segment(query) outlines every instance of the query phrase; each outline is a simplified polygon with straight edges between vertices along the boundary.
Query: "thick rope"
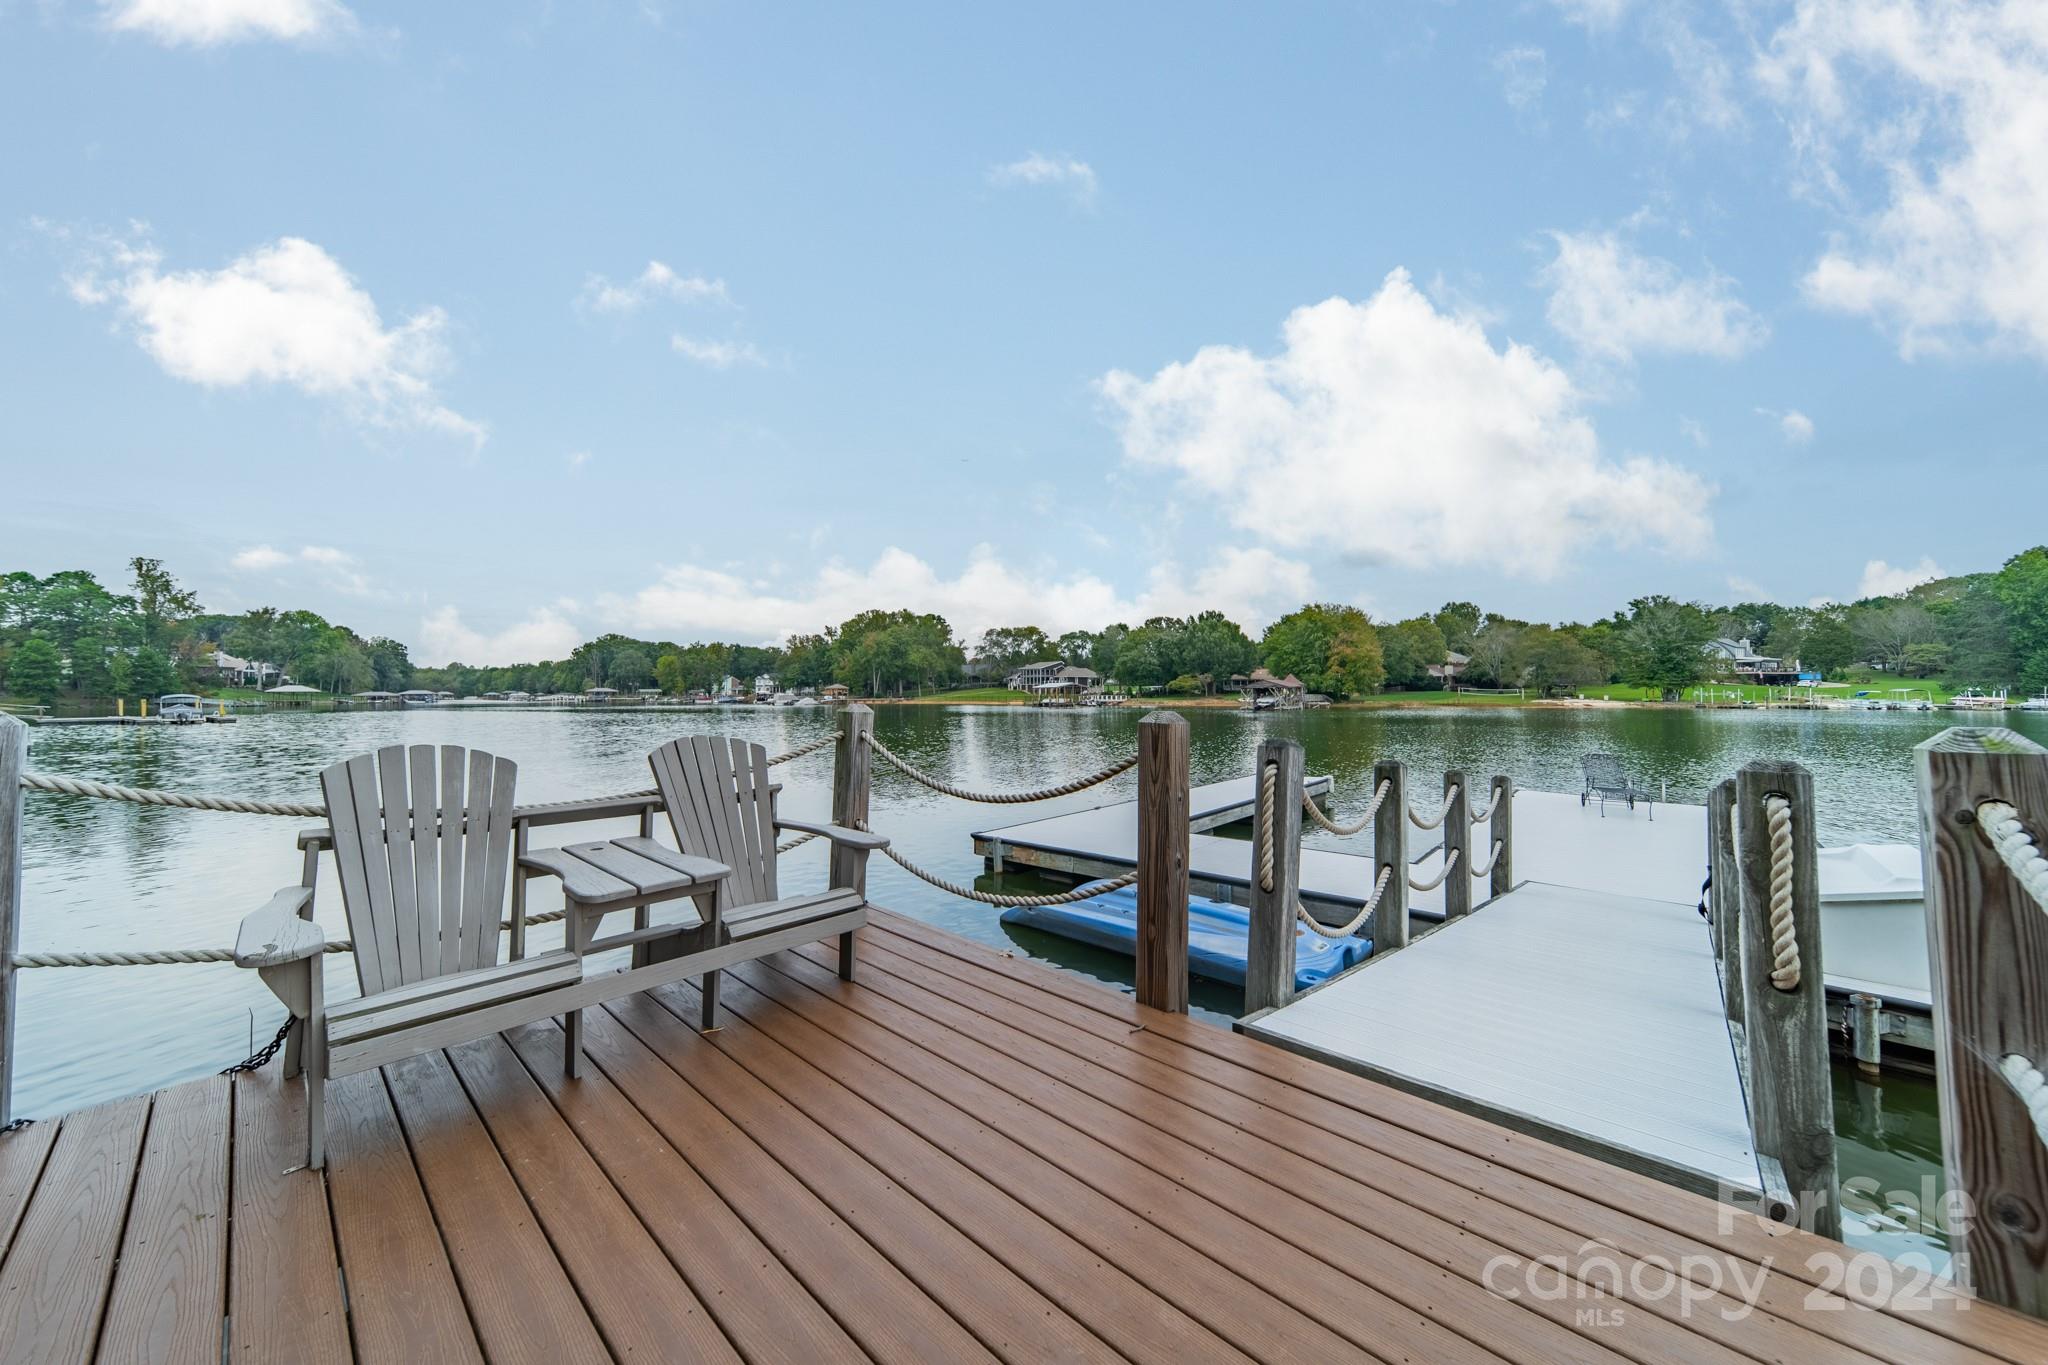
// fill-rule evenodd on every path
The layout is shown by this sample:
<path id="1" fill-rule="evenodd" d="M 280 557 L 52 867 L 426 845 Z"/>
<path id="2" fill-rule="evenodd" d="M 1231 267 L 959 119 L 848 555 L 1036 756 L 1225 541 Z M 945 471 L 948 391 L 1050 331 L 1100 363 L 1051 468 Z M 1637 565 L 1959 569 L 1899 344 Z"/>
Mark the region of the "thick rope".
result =
<path id="1" fill-rule="evenodd" d="M 1259 804 L 1259 880 L 1261 889 L 1270 892 L 1275 886 L 1276 846 L 1276 798 L 1279 763 L 1269 761 L 1262 770 Z"/>
<path id="2" fill-rule="evenodd" d="M 1135 754 L 1095 773 L 1047 788 L 1023 792 L 996 793 L 980 792 L 957 786 L 923 772 L 892 752 L 870 733 L 866 739 L 871 749 L 891 765 L 917 783 L 942 794 L 969 801 L 990 804 L 1023 804 L 1071 794 L 1110 780 L 1133 768 L 1138 760 Z"/>
<path id="3" fill-rule="evenodd" d="M 1138 880 L 1135 872 L 1104 883 L 1092 884 L 1061 894 L 1042 896 L 1022 896 L 985 892 L 948 881 L 909 861 L 892 847 L 884 847 L 881 851 L 906 872 L 936 888 L 962 898 L 1002 908 L 1022 908 L 1059 905 L 1090 898 L 1133 885 Z"/>
<path id="4" fill-rule="evenodd" d="M 1408 811 L 1408 817 L 1415 826 L 1425 830 L 1434 829 L 1443 823 L 1459 794 L 1459 787 L 1455 784 L 1446 790 L 1442 806 L 1434 815 L 1427 818 L 1417 815 L 1412 806 Z"/>
<path id="5" fill-rule="evenodd" d="M 1453 848 L 1446 854 L 1443 866 L 1434 878 L 1426 881 L 1418 881 L 1411 876 L 1408 881 L 1411 889 L 1418 891 L 1427 891 L 1435 889 L 1443 883 L 1453 868 L 1458 864 L 1461 850 Z"/>
<path id="6" fill-rule="evenodd" d="M 1320 809 L 1309 795 L 1304 791 L 1302 799 L 1304 808 L 1319 826 L 1331 834 L 1343 837 L 1355 835 L 1371 825 L 1391 791 L 1391 780 L 1382 779 L 1368 805 L 1356 821 L 1348 824 L 1339 824 Z"/>
<path id="7" fill-rule="evenodd" d="M 181 965 L 233 961 L 234 950 L 227 948 L 189 949 L 17 953 L 12 960 L 16 968 Z M 557 910 L 527 916 L 524 921 L 527 926 L 556 922 L 565 918 L 567 911 Z M 324 943 L 322 952 L 329 953 L 353 953 L 352 940 L 337 939 Z M 510 931 L 512 922 L 501 921 L 500 932 Z"/>
<path id="8" fill-rule="evenodd" d="M 1977 807 L 1977 826 L 2007 867 L 2043 910 L 2048 910 L 2048 858 L 2044 858 L 2012 805 L 2001 801 L 1985 801 Z"/>
<path id="9" fill-rule="evenodd" d="M 777 844 L 775 849 L 778 854 L 790 851 L 819 837 L 815 834 L 805 833 Z"/>
<path id="10" fill-rule="evenodd" d="M 1504 847 L 1504 841 L 1496 839 L 1492 843 L 1489 855 L 1483 863 L 1470 865 L 1470 875 L 1476 879 L 1489 875 L 1498 861 Z"/>
<path id="11" fill-rule="evenodd" d="M 154 806 L 326 820 L 328 811 L 324 803 L 277 802 L 132 787 L 37 773 L 23 773 L 20 779 L 22 788 Z M 596 802 L 623 802 L 658 797 L 658 790 L 651 788 L 602 798 L 586 798 L 528 805 L 520 809 L 528 812 Z M 769 766 L 790 762 L 838 743 L 837 733 L 765 760 Z"/>
<path id="12" fill-rule="evenodd" d="M 261 801 L 129 787 L 35 773 L 22 773 L 20 781 L 23 788 L 62 794 L 157 806 L 303 818 L 326 819 L 327 810 L 324 804 Z"/>
<path id="13" fill-rule="evenodd" d="M 1330 939 L 1340 939 L 1352 936 L 1375 912 L 1391 879 L 1393 868 L 1389 865 L 1382 865 L 1372 895 L 1352 919 L 1341 926 L 1328 926 L 1317 920 L 1298 903 L 1295 908 L 1297 919 L 1306 927 L 1319 936 Z"/>
<path id="14" fill-rule="evenodd" d="M 2027 1058 L 2019 1054 L 2006 1054 L 1999 1063 L 1999 1072 L 2025 1106 L 2041 1143 L 2048 1146 L 2048 1078 Z"/>
<path id="15" fill-rule="evenodd" d="M 1491 796 L 1484 806 L 1469 809 L 1468 814 L 1469 822 L 1475 826 L 1485 822 L 1490 818 L 1499 803 L 1503 788 L 1497 786 L 1493 788 Z"/>
<path id="16" fill-rule="evenodd" d="M 1788 992 L 1798 989 L 1801 978 L 1801 965 L 1793 909 L 1794 853 L 1791 804 L 1784 796 L 1774 794 L 1766 797 L 1765 806 L 1771 860 L 1769 890 L 1769 922 L 1773 956 L 1772 983 L 1777 990 Z"/>

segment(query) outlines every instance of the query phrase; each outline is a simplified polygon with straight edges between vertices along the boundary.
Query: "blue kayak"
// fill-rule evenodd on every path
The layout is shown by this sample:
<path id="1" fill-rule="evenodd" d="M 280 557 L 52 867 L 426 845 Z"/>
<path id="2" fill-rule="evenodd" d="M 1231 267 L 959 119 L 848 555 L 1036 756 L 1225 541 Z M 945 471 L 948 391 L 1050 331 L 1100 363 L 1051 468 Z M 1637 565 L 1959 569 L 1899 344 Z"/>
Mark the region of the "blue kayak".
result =
<path id="1" fill-rule="evenodd" d="M 1032 928 L 1128 956 L 1135 956 L 1137 895 L 1134 885 L 1070 903 L 1051 906 L 1010 908 L 1001 915 L 1001 923 Z M 1249 913 L 1244 907 L 1198 897 L 1189 897 L 1189 968 L 1192 973 L 1213 980 L 1241 986 L 1245 980 Z M 1361 936 L 1331 941 L 1296 925 L 1296 990 L 1318 985 L 1370 956 L 1371 942 Z"/>

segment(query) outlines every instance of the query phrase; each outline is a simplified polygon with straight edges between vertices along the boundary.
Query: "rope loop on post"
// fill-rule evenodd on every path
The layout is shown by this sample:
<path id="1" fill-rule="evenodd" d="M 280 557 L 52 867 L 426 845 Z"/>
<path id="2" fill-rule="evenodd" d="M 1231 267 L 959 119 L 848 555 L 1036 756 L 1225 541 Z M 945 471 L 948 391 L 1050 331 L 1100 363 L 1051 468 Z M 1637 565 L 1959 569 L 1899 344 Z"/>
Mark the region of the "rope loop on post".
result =
<path id="1" fill-rule="evenodd" d="M 958 786 L 926 773 L 895 754 L 869 732 L 865 738 L 872 751 L 910 779 L 936 792 L 964 800 L 988 804 L 1023 804 L 1076 793 L 1110 780 L 1135 767 L 1138 761 L 1136 753 L 1095 773 L 1047 788 L 1023 792 L 980 792 Z"/>
<path id="2" fill-rule="evenodd" d="M 1324 813 L 1305 790 L 1302 795 L 1302 803 L 1305 811 L 1327 832 L 1342 837 L 1356 835 L 1372 824 L 1391 790 L 1391 780 L 1382 779 L 1367 807 L 1355 822 L 1340 825 Z"/>
<path id="3" fill-rule="evenodd" d="M 1795 991 L 1801 983 L 1801 964 L 1793 908 L 1794 865 L 1795 861 L 1791 803 L 1782 794 L 1770 794 L 1764 800 L 1771 860 L 1769 886 L 1769 921 L 1773 958 L 1770 978 L 1774 987 L 1783 992 Z"/>
<path id="4" fill-rule="evenodd" d="M 1499 858 L 1504 847 L 1504 841 L 1496 839 L 1492 843 L 1489 855 L 1483 863 L 1471 864 L 1469 871 L 1470 876 L 1476 879 L 1489 875 Z"/>
<path id="5" fill-rule="evenodd" d="M 2017 809 L 2008 802 L 1993 800 L 1980 803 L 1976 809 L 1978 828 L 2010 871 L 2043 910 L 2048 912 L 2048 857 L 2044 857 L 2020 818 Z"/>
<path id="6" fill-rule="evenodd" d="M 1492 815 L 1501 798 L 1502 788 L 1496 785 L 1489 800 L 1482 806 L 1468 809 L 1469 822 L 1474 826 L 1486 822 Z"/>
<path id="7" fill-rule="evenodd" d="M 1412 807 L 1407 812 L 1410 820 L 1416 827 L 1426 830 L 1433 829 L 1441 825 L 1449 813 L 1459 794 L 1459 787 L 1454 784 L 1446 790 L 1442 804 L 1432 817 L 1418 816 Z"/>
<path id="8" fill-rule="evenodd" d="M 1383 865 L 1380 869 L 1372 894 L 1356 915 L 1342 926 L 1328 926 L 1315 919 L 1298 901 L 1295 908 L 1297 920 L 1312 932 L 1326 939 L 1342 939 L 1352 936 L 1374 913 L 1392 877 L 1392 865 Z"/>
<path id="9" fill-rule="evenodd" d="M 2000 1074 L 2025 1106 L 2040 1142 L 2048 1146 L 2048 1078 L 2025 1056 L 2013 1052 L 2002 1057 L 1998 1067 Z"/>
<path id="10" fill-rule="evenodd" d="M 1447 854 L 1444 860 L 1444 864 L 1435 877 L 1426 881 L 1418 881 L 1412 876 L 1407 880 L 1410 888 L 1416 891 L 1427 891 L 1435 889 L 1442 884 L 1459 861 L 1461 850 L 1453 848 Z"/>

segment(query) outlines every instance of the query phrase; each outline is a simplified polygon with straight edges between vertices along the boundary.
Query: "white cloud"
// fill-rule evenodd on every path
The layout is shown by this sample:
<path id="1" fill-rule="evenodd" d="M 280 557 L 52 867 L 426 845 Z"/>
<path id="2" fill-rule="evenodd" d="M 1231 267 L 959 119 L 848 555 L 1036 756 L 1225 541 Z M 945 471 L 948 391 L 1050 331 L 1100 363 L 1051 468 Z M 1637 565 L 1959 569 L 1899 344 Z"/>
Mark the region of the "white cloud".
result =
<path id="1" fill-rule="evenodd" d="M 1738 575 L 1729 575 L 1725 581 L 1730 592 L 1743 601 L 1761 602 L 1774 600 L 1770 592 L 1754 580 Z"/>
<path id="2" fill-rule="evenodd" d="M 1802 445 L 1811 441 L 1814 435 L 1815 427 L 1811 419 L 1797 410 L 1789 410 L 1779 418 L 1781 431 L 1788 442 Z"/>
<path id="3" fill-rule="evenodd" d="M 231 564 L 235 569 L 250 572 L 273 570 L 290 562 L 290 556 L 267 544 L 246 548 L 232 557 Z"/>
<path id="4" fill-rule="evenodd" d="M 1899 595 L 1918 585 L 1948 576 L 1929 556 L 1923 556 L 1917 566 L 1909 567 L 1895 567 L 1880 559 L 1873 559 L 1866 564 L 1856 595 L 1857 599 Z"/>
<path id="5" fill-rule="evenodd" d="M 1552 574 L 1595 539 L 1628 545 L 1649 540 L 1681 553 L 1701 550 L 1712 540 L 1711 486 L 1679 465 L 1640 456 L 1617 462 L 1605 457 L 1570 376 L 1531 347 L 1511 343 L 1497 351 L 1479 324 L 1439 313 L 1398 269 L 1368 301 L 1333 298 L 1295 311 L 1283 324 L 1283 350 L 1267 358 L 1233 346 L 1211 346 L 1147 379 L 1116 370 L 1100 384 L 1118 419 L 1125 456 L 1137 465 L 1174 470 L 1194 489 L 1215 499 L 1236 525 L 1285 548 L 1328 546 L 1355 557 L 1414 566 L 1481 564 L 1509 572 Z"/>
<path id="6" fill-rule="evenodd" d="M 1733 281 L 1711 270 L 1701 276 L 1687 277 L 1672 262 L 1640 253 L 1614 232 L 1552 233 L 1558 252 L 1539 277 L 1551 292 L 1545 315 L 1556 329 L 1589 354 L 1626 363 L 1641 351 L 1735 358 L 1763 343 L 1769 335 L 1768 325 L 1735 295 Z"/>
<path id="7" fill-rule="evenodd" d="M 585 639 L 583 633 L 554 607 L 541 607 L 528 618 L 494 634 L 484 634 L 465 625 L 456 606 L 436 608 L 421 619 L 415 656 L 424 666 L 440 666 L 456 661 L 475 666 L 490 666 L 564 659 Z"/>
<path id="8" fill-rule="evenodd" d="M 729 369 L 737 365 L 766 366 L 766 357 L 752 343 L 743 341 L 710 341 L 692 338 L 679 334 L 671 334 L 671 348 L 691 360 L 716 370 Z"/>
<path id="9" fill-rule="evenodd" d="M 448 320 L 440 308 L 428 308 L 387 329 L 371 296 L 322 248 L 301 238 L 287 237 L 245 253 L 219 270 L 162 271 L 162 254 L 147 241 L 103 240 L 88 266 L 67 280 L 74 298 L 88 306 L 111 305 L 132 329 L 139 344 L 169 375 L 207 387 L 229 388 L 261 383 L 286 384 L 307 394 L 339 401 L 357 418 L 377 425 L 425 428 L 460 435 L 481 447 L 486 428 L 442 404 L 432 380 L 446 363 L 440 338 Z"/>
<path id="10" fill-rule="evenodd" d="M 724 279 L 681 275 L 660 260 L 650 260 L 641 273 L 630 281 L 615 284 L 603 275 L 589 275 L 579 301 L 582 306 L 596 312 L 631 313 L 654 301 L 667 299 L 687 303 L 731 303 Z"/>
<path id="11" fill-rule="evenodd" d="M 1503 96 L 1515 109 L 1527 111 L 1540 103 L 1547 83 L 1547 59 L 1543 49 L 1532 46 L 1519 46 L 1496 52 L 1490 64 L 1501 79 Z"/>
<path id="12" fill-rule="evenodd" d="M 986 174 L 988 183 L 999 187 L 1016 186 L 1035 186 L 1064 188 L 1077 206 L 1088 207 L 1094 203 L 1098 187 L 1097 173 L 1087 162 L 1069 157 L 1053 157 L 1034 152 L 1018 160 L 990 167 Z"/>
<path id="13" fill-rule="evenodd" d="M 355 15 L 334 0 L 112 0 L 104 6 L 106 26 L 114 31 L 140 34 L 166 46 L 213 46 L 257 38 L 310 44 L 355 31 Z"/>
<path id="14" fill-rule="evenodd" d="M 1589 28 L 1611 28 L 1632 6 L 1634 0 L 1554 0 L 1555 5 L 1566 19 Z"/>
<path id="15" fill-rule="evenodd" d="M 1969 4 L 1935 0 L 1803 0 L 1758 61 L 1758 76 L 1789 110 L 1795 146 L 1824 197 L 1851 201 L 1845 165 L 1867 166 L 1882 182 L 1885 202 L 1872 212 L 1851 215 L 1849 229 L 1833 239 L 1802 282 L 1807 296 L 1822 307 L 1871 318 L 1893 333 L 1906 358 L 1980 338 L 2022 348 L 2048 360 L 2048 131 L 2048 21 L 2039 0 L 2006 0 Z"/>
<path id="16" fill-rule="evenodd" d="M 1074 628 L 1096 628 L 1119 619 L 1133 625 L 1153 615 L 1184 615 L 1214 607 L 1253 630 L 1314 595 L 1313 577 L 1306 565 L 1258 547 L 1226 547 L 1195 570 L 1168 563 L 1154 567 L 1144 591 L 1128 596 L 1097 575 L 1077 570 L 1028 571 L 1006 564 L 986 546 L 976 549 L 958 575 L 947 577 L 925 560 L 892 546 L 865 567 L 831 562 L 793 588 L 764 584 L 724 569 L 686 563 L 665 568 L 658 579 L 629 597 L 607 599 L 601 606 L 610 622 L 626 631 L 770 641 L 817 630 L 873 607 L 904 608 L 943 615 L 958 636 L 969 639 L 991 626 L 1030 620 L 1055 634 Z"/>
<path id="17" fill-rule="evenodd" d="M 573 471 L 580 470 L 588 464 L 593 457 L 592 452 L 585 450 L 570 452 L 566 458 L 567 466 Z"/>
<path id="18" fill-rule="evenodd" d="M 1680 416 L 1679 421 L 1680 432 L 1697 448 L 1704 449 L 1710 445 L 1710 437 L 1704 425 L 1695 418 Z"/>

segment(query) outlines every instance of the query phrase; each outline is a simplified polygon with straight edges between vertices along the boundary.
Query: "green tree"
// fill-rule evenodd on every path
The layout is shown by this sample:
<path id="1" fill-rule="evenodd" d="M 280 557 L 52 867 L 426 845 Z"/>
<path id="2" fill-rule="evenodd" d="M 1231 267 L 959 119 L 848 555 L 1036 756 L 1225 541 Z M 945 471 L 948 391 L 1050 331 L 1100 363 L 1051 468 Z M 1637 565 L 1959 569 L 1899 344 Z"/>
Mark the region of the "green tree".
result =
<path id="1" fill-rule="evenodd" d="M 1377 690 L 1386 679 L 1385 663 L 1377 633 L 1364 611 L 1342 604 L 1309 604 L 1281 618 L 1268 628 L 1261 643 L 1266 667 L 1278 676 L 1294 675 L 1309 691 L 1337 696 L 1363 695 Z"/>
<path id="2" fill-rule="evenodd" d="M 1448 650 L 1469 654 L 1483 618 L 1481 610 L 1476 604 L 1468 602 L 1449 602 L 1434 613 L 1431 619 L 1445 639 Z"/>
<path id="3" fill-rule="evenodd" d="M 619 689 L 632 690 L 646 686 L 654 681 L 654 669 L 645 651 L 637 648 L 625 648 L 614 653 L 608 662 L 606 672 L 606 685 Z"/>
<path id="4" fill-rule="evenodd" d="M 1707 678 L 1710 664 L 1704 648 L 1713 637 L 1713 624 L 1697 604 L 1677 602 L 1663 595 L 1635 599 L 1631 604 L 1629 619 L 1619 638 L 1624 653 L 1620 661 L 1623 680 L 1634 686 L 1654 688 L 1666 699 L 1675 699 L 1687 688 Z"/>
<path id="5" fill-rule="evenodd" d="M 407 690 L 414 685 L 416 671 L 409 657 L 408 649 L 403 643 L 388 637 L 377 637 L 369 642 L 366 649 L 374 687 L 380 690 L 397 692 Z M 446 680 L 457 685 L 447 688 L 461 695 L 470 695 L 479 690 L 498 690 L 477 688 L 470 682 L 457 678 Z"/>
<path id="6" fill-rule="evenodd" d="M 133 657 L 130 686 L 136 694 L 152 699 L 179 690 L 177 675 L 170 657 L 160 649 L 145 645 L 137 650 Z"/>
<path id="7" fill-rule="evenodd" d="M 1856 659 L 1856 639 L 1843 613 L 1837 608 L 1817 610 L 1806 626 L 1799 643 L 1798 655 L 1802 668 L 1827 674 L 1837 673 L 1849 667 Z"/>
<path id="8" fill-rule="evenodd" d="M 40 636 L 31 636 L 20 644 L 9 657 L 6 678 L 8 689 L 16 695 L 29 697 L 46 705 L 54 701 L 63 682 L 61 658 L 55 644 Z"/>
<path id="9" fill-rule="evenodd" d="M 1546 696 L 1575 690 L 1607 681 L 1610 665 L 1604 657 L 1587 647 L 1570 631 L 1533 625 L 1521 631 L 1514 666 L 1523 685 L 1535 687 Z"/>
<path id="10" fill-rule="evenodd" d="M 195 614 L 199 609 L 196 594 L 180 585 L 156 558 L 137 557 L 130 560 L 134 596 L 142 622 L 142 643 L 154 646 L 165 641 L 168 627 L 174 621 Z"/>
<path id="11" fill-rule="evenodd" d="M 1203 680 L 1195 676 L 1184 674 L 1173 678 L 1166 686 L 1167 693 L 1171 695 L 1196 695 L 1204 690 Z"/>
<path id="12" fill-rule="evenodd" d="M 1418 689 L 1429 687 L 1433 681 L 1427 670 L 1445 662 L 1448 647 L 1444 634 L 1431 617 L 1423 616 L 1378 629 L 1384 659 L 1387 687 Z"/>
<path id="13" fill-rule="evenodd" d="M 109 647 L 104 640 L 96 636 L 80 636 L 73 644 L 71 652 L 71 681 L 75 689 L 85 696 L 106 697 L 115 695 L 109 670 Z"/>
<path id="14" fill-rule="evenodd" d="M 2010 558 L 1995 577 L 1992 591 L 2005 608 L 2008 639 L 2016 662 L 2019 686 L 2031 694 L 2048 688 L 2048 547 L 2037 546 Z"/>

